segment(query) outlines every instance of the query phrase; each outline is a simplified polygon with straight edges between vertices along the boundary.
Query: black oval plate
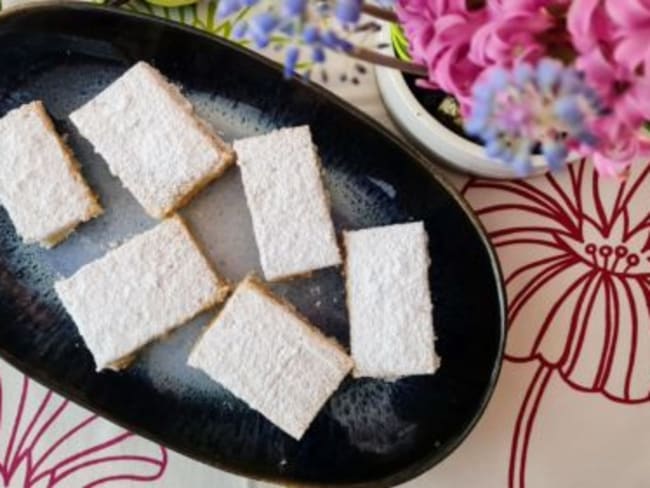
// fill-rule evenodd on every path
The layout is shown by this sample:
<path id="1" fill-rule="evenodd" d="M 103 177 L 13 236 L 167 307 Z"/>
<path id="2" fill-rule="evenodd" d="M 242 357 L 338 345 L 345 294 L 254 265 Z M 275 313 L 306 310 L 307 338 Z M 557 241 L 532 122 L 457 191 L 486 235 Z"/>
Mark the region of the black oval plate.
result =
<path id="1" fill-rule="evenodd" d="M 287 83 L 276 65 L 228 43 L 187 28 L 125 12 L 86 5 L 66 4 L 4 13 L 0 22 L 0 114 L 36 97 L 44 100 L 60 129 L 70 133 L 70 144 L 80 157 L 86 175 L 108 209 L 106 215 L 89 224 L 52 252 L 21 245 L 3 209 L 0 213 L 0 354 L 19 369 L 73 400 L 138 433 L 206 463 L 246 476 L 287 483 L 336 486 L 389 486 L 412 478 L 442 460 L 464 439 L 481 414 L 494 387 L 501 362 L 504 339 L 504 297 L 497 260 L 479 224 L 459 195 L 436 175 L 429 162 L 403 145 L 370 119 L 323 90 L 297 79 Z M 201 111 L 230 138 L 290 125 L 309 123 L 323 160 L 337 230 L 423 219 L 428 230 L 433 264 L 430 273 L 441 367 L 434 376 L 406 378 L 395 383 L 348 379 L 321 412 L 301 442 L 295 442 L 206 377 L 184 366 L 185 355 L 209 314 L 146 350 L 132 369 L 122 373 L 95 373 L 90 355 L 51 290 L 53 280 L 106 251 L 101 240 L 132 234 L 153 224 L 110 176 L 84 141 L 73 132 L 66 116 L 137 60 L 148 60 L 185 89 Z M 339 272 L 329 269 L 308 280 L 275 287 L 327 333 L 347 345 L 349 335 Z M 209 206 L 209 195 L 183 213 L 206 228 L 198 232 L 204 241 L 210 240 L 208 220 L 223 221 L 231 231 L 218 234 L 219 246 L 232 247 L 244 263 L 237 236 L 252 241 L 245 209 L 236 197 L 231 205 Z M 235 170 L 216 185 L 218 195 L 238 194 Z M 217 255 L 218 264 L 234 277 L 244 272 Z"/>

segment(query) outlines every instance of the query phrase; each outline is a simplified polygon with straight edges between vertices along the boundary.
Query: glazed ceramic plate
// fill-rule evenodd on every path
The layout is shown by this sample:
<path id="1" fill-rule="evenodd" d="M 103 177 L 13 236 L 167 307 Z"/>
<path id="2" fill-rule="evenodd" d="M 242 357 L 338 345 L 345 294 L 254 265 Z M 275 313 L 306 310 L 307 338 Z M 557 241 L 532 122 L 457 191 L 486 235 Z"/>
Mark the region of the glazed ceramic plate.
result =
<path id="1" fill-rule="evenodd" d="M 497 262 L 482 229 L 462 199 L 434 173 L 431 162 L 412 152 L 359 112 L 324 91 L 299 80 L 283 81 L 279 67 L 216 38 L 165 22 L 99 7 L 71 4 L 13 11 L 0 16 L 0 115 L 30 100 L 42 99 L 82 163 L 82 171 L 106 208 L 105 215 L 83 226 L 69 239 L 50 252 L 21 244 L 4 210 L 0 211 L 0 354 L 21 370 L 73 400 L 138 433 L 206 463 L 250 477 L 303 485 L 387 487 L 418 475 L 448 455 L 470 431 L 484 409 L 498 376 L 504 339 L 504 299 Z M 208 312 L 162 341 L 147 347 L 128 371 L 95 373 L 92 358 L 52 290 L 53 281 L 70 274 L 124 240 L 155 225 L 108 171 L 105 164 L 72 128 L 67 115 L 95 95 L 137 60 L 147 60 L 181 86 L 200 112 L 227 140 L 299 124 L 310 124 L 322 158 L 337 231 L 423 219 L 430 236 L 430 278 L 437 337 L 436 347 L 443 364 L 434 376 L 410 377 L 394 383 L 348 378 L 319 414 L 301 442 L 296 442 L 200 372 L 187 367 L 185 361 L 194 340 L 216 311 Z M 217 268 L 233 282 L 260 266 L 237 169 L 233 169 L 203 192 L 182 212 Z M 328 269 L 304 279 L 272 287 L 325 332 L 347 347 L 349 339 L 343 284 L 339 269 Z"/>

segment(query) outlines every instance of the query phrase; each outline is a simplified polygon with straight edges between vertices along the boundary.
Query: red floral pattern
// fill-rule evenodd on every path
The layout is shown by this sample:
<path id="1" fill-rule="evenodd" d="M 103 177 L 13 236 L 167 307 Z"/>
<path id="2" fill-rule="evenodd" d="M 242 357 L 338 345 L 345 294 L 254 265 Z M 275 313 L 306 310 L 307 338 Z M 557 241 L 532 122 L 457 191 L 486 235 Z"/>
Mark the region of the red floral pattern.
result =
<path id="1" fill-rule="evenodd" d="M 530 181 L 469 181 L 463 191 L 486 226 L 502 262 L 509 301 L 509 332 L 506 359 L 513 362 L 537 362 L 539 367 L 526 393 L 513 434 L 509 480 L 510 487 L 524 487 L 528 445 L 542 396 L 552 374 L 558 374 L 575 390 L 603 395 L 618 403 L 631 404 L 650 401 L 650 166 L 640 167 L 624 182 L 599 178 L 590 164 L 583 162 L 574 165 L 565 173 L 557 176 L 549 175 Z"/>
<path id="2" fill-rule="evenodd" d="M 164 448 L 141 440 L 56 395 L 4 364 L 0 376 L 0 487 L 47 488 L 124 486 L 124 481 L 137 482 L 152 481 L 161 478 L 167 466 L 167 453 Z"/>

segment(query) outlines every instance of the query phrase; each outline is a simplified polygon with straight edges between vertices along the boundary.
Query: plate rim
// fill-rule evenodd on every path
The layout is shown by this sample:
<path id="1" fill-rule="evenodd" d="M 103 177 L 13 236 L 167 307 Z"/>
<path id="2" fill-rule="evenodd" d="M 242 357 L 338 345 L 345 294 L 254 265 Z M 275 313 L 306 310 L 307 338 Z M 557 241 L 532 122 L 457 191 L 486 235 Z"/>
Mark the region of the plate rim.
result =
<path id="1" fill-rule="evenodd" d="M 337 106 L 360 122 L 369 126 L 405 153 L 434 179 L 448 194 L 460 208 L 478 235 L 488 256 L 495 282 L 500 315 L 499 327 L 500 333 L 496 360 L 479 407 L 463 431 L 443 449 L 436 451 L 434 455 L 426 454 L 419 460 L 394 473 L 376 480 L 351 483 L 324 484 L 316 482 L 302 482 L 298 485 L 282 477 L 262 477 L 253 472 L 236 468 L 221 462 L 198 458 L 190 451 L 167 446 L 158 436 L 143 431 L 138 425 L 130 425 L 113 416 L 110 412 L 100 411 L 83 399 L 65 392 L 65 385 L 44 377 L 39 371 L 0 347 L 0 357 L 22 373 L 64 398 L 70 399 L 83 408 L 145 439 L 163 446 L 196 462 L 239 476 L 259 481 L 306 488 L 325 488 L 334 486 L 342 488 L 375 488 L 396 486 L 422 475 L 449 457 L 467 438 L 482 417 L 494 394 L 504 360 L 507 331 L 507 301 L 503 274 L 496 250 L 488 237 L 487 231 L 470 206 L 461 194 L 435 165 L 428 156 L 400 139 L 377 121 L 334 93 L 321 86 L 294 73 L 291 80 L 304 85 L 316 95 Z M 187 25 L 166 19 L 120 8 L 71 0 L 48 0 L 13 6 L 0 12 L 0 35 L 8 32 L 4 27 L 5 22 L 54 10 L 79 13 L 98 12 L 102 15 L 135 19 L 140 22 L 156 24 L 166 29 L 178 30 L 235 51 L 256 61 L 275 71 L 281 80 L 284 71 L 281 65 L 255 52 L 228 40 Z"/>

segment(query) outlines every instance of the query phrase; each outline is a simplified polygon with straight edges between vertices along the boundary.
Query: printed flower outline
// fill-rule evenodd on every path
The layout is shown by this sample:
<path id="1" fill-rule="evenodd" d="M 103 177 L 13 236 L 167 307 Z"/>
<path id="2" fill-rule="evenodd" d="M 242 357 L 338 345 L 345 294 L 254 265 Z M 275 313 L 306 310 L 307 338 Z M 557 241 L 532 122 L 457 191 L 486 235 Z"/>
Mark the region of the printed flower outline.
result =
<path id="1" fill-rule="evenodd" d="M 650 166 L 639 165 L 625 182 L 599 177 L 592 166 L 582 160 L 561 174 L 544 176 L 531 181 L 498 181 L 470 180 L 462 191 L 487 228 L 502 263 L 509 302 L 509 326 L 506 359 L 512 362 L 538 362 L 538 367 L 521 406 L 513 435 L 509 475 L 509 487 L 524 488 L 528 446 L 538 409 L 546 387 L 552 375 L 557 373 L 575 390 L 603 395 L 624 405 L 650 401 L 650 240 L 650 215 L 647 198 L 650 193 Z"/>
<path id="2" fill-rule="evenodd" d="M 87 488 L 119 486 L 119 482 L 144 482 L 158 480 L 163 476 L 167 466 L 167 452 L 163 447 L 144 441 L 73 404 L 11 369 L 3 362 L 0 382 L 0 487 L 20 486 L 26 488 L 60 488 L 74 486 Z"/>

